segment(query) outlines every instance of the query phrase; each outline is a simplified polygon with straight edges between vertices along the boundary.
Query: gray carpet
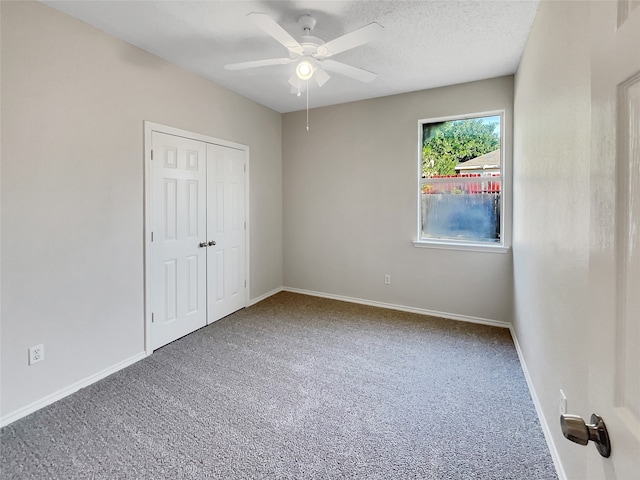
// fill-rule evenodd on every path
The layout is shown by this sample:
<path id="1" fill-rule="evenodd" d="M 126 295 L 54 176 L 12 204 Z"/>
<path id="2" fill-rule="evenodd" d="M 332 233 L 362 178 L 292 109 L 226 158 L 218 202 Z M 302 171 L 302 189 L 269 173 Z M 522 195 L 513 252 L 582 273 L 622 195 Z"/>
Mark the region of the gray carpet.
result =
<path id="1" fill-rule="evenodd" d="M 557 479 L 510 335 L 506 330 L 282 292 L 166 346 L 144 360 L 8 426 L 0 431 L 2 479 L 339 479 Z"/>

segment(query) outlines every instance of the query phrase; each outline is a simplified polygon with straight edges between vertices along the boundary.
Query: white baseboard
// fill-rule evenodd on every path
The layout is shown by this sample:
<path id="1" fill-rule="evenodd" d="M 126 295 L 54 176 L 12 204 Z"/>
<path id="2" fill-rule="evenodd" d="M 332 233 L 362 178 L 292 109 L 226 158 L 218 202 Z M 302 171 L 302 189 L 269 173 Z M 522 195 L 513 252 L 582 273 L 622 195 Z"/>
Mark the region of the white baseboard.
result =
<path id="1" fill-rule="evenodd" d="M 512 325 L 510 328 L 511 334 L 520 362 L 539 420 L 540 421 L 544 436 L 552 458 L 559 480 L 568 480 L 562 464 L 555 442 L 551 433 L 551 429 L 544 414 L 541 404 L 537 395 L 526 364 L 524 357 L 520 348 L 516 333 Z"/>
<path id="2" fill-rule="evenodd" d="M 38 410 L 74 393 L 82 388 L 86 387 L 112 374 L 133 364 L 147 356 L 144 351 L 127 359 L 109 367 L 95 374 L 89 376 L 75 383 L 57 391 L 41 399 L 31 403 L 0 418 L 0 427 L 3 427 Z"/>
<path id="3" fill-rule="evenodd" d="M 366 305 L 394 310 L 420 314 L 461 321 L 505 328 L 511 328 L 511 324 L 507 322 L 464 315 L 455 314 L 413 307 L 410 307 L 370 300 L 344 296 L 331 294 L 320 292 L 288 287 L 284 287 L 280 290 L 331 299 Z"/>
<path id="4" fill-rule="evenodd" d="M 248 307 L 256 304 L 270 297 L 282 291 L 283 291 L 283 287 L 279 287 L 258 297 L 251 299 L 247 305 Z"/>

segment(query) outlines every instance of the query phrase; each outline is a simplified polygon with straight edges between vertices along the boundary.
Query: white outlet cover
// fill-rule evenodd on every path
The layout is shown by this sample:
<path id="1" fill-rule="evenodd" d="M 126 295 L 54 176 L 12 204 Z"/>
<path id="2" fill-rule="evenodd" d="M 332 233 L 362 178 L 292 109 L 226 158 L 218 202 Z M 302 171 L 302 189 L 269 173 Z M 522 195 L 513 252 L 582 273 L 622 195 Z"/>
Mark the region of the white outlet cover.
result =
<path id="1" fill-rule="evenodd" d="M 40 344 L 29 348 L 29 366 L 34 364 L 40 362 L 44 360 L 44 345 Z"/>

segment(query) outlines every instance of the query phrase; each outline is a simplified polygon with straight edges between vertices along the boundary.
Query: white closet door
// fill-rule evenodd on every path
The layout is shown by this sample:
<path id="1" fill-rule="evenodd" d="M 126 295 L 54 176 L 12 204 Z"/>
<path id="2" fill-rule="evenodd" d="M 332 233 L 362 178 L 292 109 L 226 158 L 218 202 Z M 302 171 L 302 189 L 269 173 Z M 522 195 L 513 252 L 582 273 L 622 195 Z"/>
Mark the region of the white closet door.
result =
<path id="1" fill-rule="evenodd" d="M 245 151 L 218 145 L 207 144 L 208 176 L 207 220 L 207 237 L 210 243 L 216 242 L 207 248 L 208 296 L 208 323 L 211 323 L 244 307 L 246 303 L 245 270 Z"/>
<path id="2" fill-rule="evenodd" d="M 152 348 L 156 349 L 197 329 L 206 325 L 206 248 L 198 246 L 206 240 L 206 190 L 207 184 L 206 143 L 171 135 L 153 132 L 152 136 L 151 189 L 152 203 L 151 210 L 153 239 L 151 245 L 151 305 L 153 316 L 151 330 Z"/>

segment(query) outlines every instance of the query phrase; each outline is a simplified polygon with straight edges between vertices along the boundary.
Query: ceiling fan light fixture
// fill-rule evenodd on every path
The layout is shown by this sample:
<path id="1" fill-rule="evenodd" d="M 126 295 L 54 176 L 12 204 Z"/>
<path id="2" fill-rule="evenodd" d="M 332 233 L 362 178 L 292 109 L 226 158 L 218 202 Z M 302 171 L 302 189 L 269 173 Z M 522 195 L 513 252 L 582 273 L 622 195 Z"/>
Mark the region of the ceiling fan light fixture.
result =
<path id="1" fill-rule="evenodd" d="M 301 60 L 298 64 L 296 68 L 296 74 L 299 79 L 304 80 L 308 80 L 312 77 L 314 69 L 310 61 L 306 60 Z"/>

